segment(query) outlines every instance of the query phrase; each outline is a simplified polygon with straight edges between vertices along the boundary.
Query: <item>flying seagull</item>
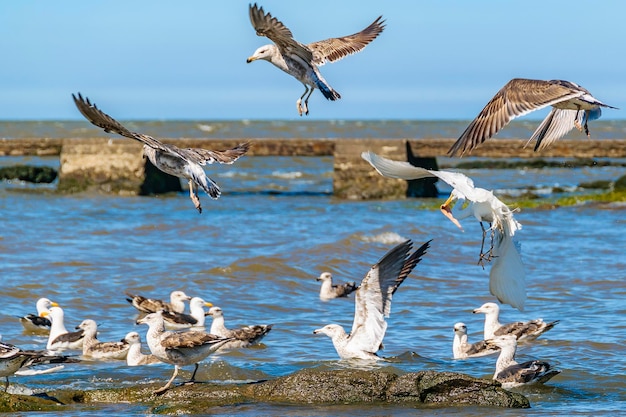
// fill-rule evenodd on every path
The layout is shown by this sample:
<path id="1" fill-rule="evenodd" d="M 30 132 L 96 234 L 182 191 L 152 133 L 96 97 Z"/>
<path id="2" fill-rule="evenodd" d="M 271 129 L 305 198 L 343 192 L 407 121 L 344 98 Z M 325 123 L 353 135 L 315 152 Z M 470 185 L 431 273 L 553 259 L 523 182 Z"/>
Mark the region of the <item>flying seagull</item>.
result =
<path id="1" fill-rule="evenodd" d="M 473 217 L 478 220 L 483 231 L 481 249 L 478 263 L 482 266 L 485 260 L 489 261 L 495 259 L 490 272 L 490 279 L 489 284 L 490 292 L 502 302 L 522 310 L 526 299 L 525 272 L 518 249 L 513 240 L 516 231 L 521 229 L 520 223 L 515 220 L 512 211 L 490 191 L 482 188 L 476 187 L 470 178 L 461 173 L 442 170 L 429 170 L 414 166 L 407 162 L 389 160 L 370 151 L 362 152 L 362 158 L 367 161 L 382 175 L 386 177 L 408 180 L 429 177 L 436 177 L 444 181 L 453 188 L 449 198 L 441 207 L 442 213 L 452 221 L 457 227 L 462 228 L 458 220 L 469 217 Z M 469 200 L 468 206 L 455 215 L 452 214 L 451 201 L 458 200 Z M 486 233 L 490 230 L 492 239 L 489 251 L 484 252 Z M 486 230 L 482 222 L 488 222 L 491 226 Z"/>
<path id="2" fill-rule="evenodd" d="M 198 187 L 203 189 L 213 200 L 219 198 L 221 191 L 218 185 L 206 175 L 203 166 L 217 162 L 223 164 L 232 164 L 249 150 L 250 142 L 242 143 L 231 149 L 220 151 L 215 151 L 198 148 L 180 148 L 171 144 L 165 144 L 150 136 L 130 131 L 110 116 L 98 109 L 96 105 L 91 103 L 88 98 L 83 98 L 79 92 L 77 97 L 72 93 L 75 104 L 84 117 L 92 124 L 103 129 L 108 133 L 113 132 L 125 137 L 137 140 L 143 144 L 144 153 L 153 165 L 165 173 L 188 180 L 191 199 L 196 209 L 201 213 L 202 209 L 198 194 Z"/>
<path id="3" fill-rule="evenodd" d="M 177 313 L 183 313 L 185 309 L 185 301 L 191 300 L 191 297 L 187 295 L 182 291 L 172 291 L 170 294 L 170 303 L 157 299 L 153 299 L 142 296 L 133 294 L 126 292 L 127 297 L 126 300 L 134 306 L 138 310 L 143 313 L 152 313 L 161 310 L 166 310 Z"/>
<path id="4" fill-rule="evenodd" d="M 535 151 L 544 149 L 563 136 L 575 127 L 589 136 L 588 121 L 598 119 L 601 115 L 601 107 L 616 109 L 594 98 L 589 91 L 572 82 L 561 80 L 539 80 L 515 78 L 510 81 L 494 96 L 453 145 L 448 152 L 448 156 L 453 156 L 460 152 L 460 156 L 470 152 L 486 140 L 490 138 L 511 121 L 516 118 L 551 105 L 552 110 L 535 131 L 526 145 L 536 139 Z"/>
<path id="5" fill-rule="evenodd" d="M 522 322 L 521 321 L 504 324 L 499 323 L 499 315 L 500 307 L 495 303 L 489 302 L 472 311 L 476 314 L 481 313 L 485 314 L 484 335 L 485 340 L 504 335 L 513 335 L 520 341 L 528 341 L 536 339 L 540 335 L 553 328 L 559 321 L 548 322 L 544 322 L 543 319 L 538 319 Z"/>
<path id="6" fill-rule="evenodd" d="M 326 81 L 321 74 L 318 67 L 323 65 L 327 62 L 334 62 L 362 50 L 382 32 L 385 26 L 381 16 L 360 32 L 347 36 L 327 39 L 305 45 L 295 40 L 290 30 L 281 22 L 256 4 L 249 6 L 249 14 L 252 25 L 256 31 L 257 35 L 266 37 L 275 43 L 259 47 L 247 60 L 248 63 L 260 59 L 266 60 L 297 79 L 304 85 L 305 91 L 297 101 L 297 110 L 300 116 L 309 114 L 308 101 L 315 88 L 319 89 L 326 98 L 333 101 L 341 98 L 340 94 L 333 89 Z"/>
<path id="7" fill-rule="evenodd" d="M 460 322 L 454 324 L 453 355 L 454 359 L 463 359 L 475 357 L 479 357 L 498 353 L 499 348 L 488 345 L 485 340 L 472 343 L 468 342 L 467 328 L 465 324 Z"/>
<path id="8" fill-rule="evenodd" d="M 5 392 L 7 391 L 9 383 L 8 377 L 17 373 L 26 375 L 31 374 L 37 374 L 37 372 L 34 373 L 20 372 L 20 369 L 39 364 L 59 363 L 72 362 L 78 361 L 64 356 L 53 355 L 46 351 L 42 351 L 24 350 L 14 345 L 6 343 L 0 342 L 0 377 L 5 377 Z M 38 373 L 46 373 L 45 371 Z"/>
<path id="9" fill-rule="evenodd" d="M 348 335 L 340 324 L 330 324 L 318 329 L 314 330 L 313 334 L 324 334 L 331 338 L 336 351 L 341 359 L 354 359 L 377 360 L 382 359 L 376 354 L 381 348 L 387 325 L 385 318 L 390 315 L 392 296 L 421 259 L 429 247 L 430 241 L 427 242 L 411 254 L 410 252 L 413 244 L 410 239 L 393 248 L 371 268 L 361 283 L 355 294 L 355 311 L 353 325 L 351 331 Z"/>
<path id="10" fill-rule="evenodd" d="M 191 378 L 190 383 L 194 383 L 196 373 L 198 369 L 198 363 L 217 350 L 226 343 L 232 340 L 231 338 L 224 338 L 201 331 L 194 330 L 173 332 L 174 331 L 166 331 L 162 314 L 160 311 L 156 313 L 151 313 L 142 318 L 137 321 L 138 324 L 147 324 L 149 327 L 147 334 L 147 342 L 151 352 L 155 357 L 163 362 L 174 365 L 174 372 L 172 376 L 165 386 L 154 392 L 158 395 L 162 394 L 168 390 L 179 372 L 180 367 L 193 364 L 195 365 L 194 371 Z"/>
<path id="11" fill-rule="evenodd" d="M 316 280 L 322 282 L 319 296 L 322 301 L 325 301 L 336 298 L 346 297 L 357 289 L 357 287 L 354 281 L 349 282 L 340 284 L 333 284 L 332 279 L 332 274 L 329 272 L 322 272 Z"/>
<path id="12" fill-rule="evenodd" d="M 537 383 L 544 383 L 561 372 L 555 369 L 548 363 L 543 361 L 535 360 L 519 363 L 515 361 L 515 356 L 517 344 L 517 340 L 515 336 L 509 335 L 503 335 L 486 341 L 488 345 L 494 348 L 500 348 L 500 353 L 496 363 L 496 368 L 493 379 L 501 383 L 503 388 L 509 388 Z"/>

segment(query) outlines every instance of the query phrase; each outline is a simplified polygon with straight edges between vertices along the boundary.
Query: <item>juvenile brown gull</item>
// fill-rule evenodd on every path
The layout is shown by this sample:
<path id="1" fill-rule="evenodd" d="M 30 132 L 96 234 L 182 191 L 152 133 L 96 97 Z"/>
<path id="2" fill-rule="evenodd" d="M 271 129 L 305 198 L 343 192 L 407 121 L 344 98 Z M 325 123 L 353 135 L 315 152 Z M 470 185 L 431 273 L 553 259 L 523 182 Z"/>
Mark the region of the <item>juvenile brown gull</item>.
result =
<path id="1" fill-rule="evenodd" d="M 55 302 L 51 302 L 48 298 L 39 298 L 36 305 L 37 314 L 27 314 L 26 316 L 20 317 L 20 321 L 26 331 L 37 333 L 49 333 L 51 325 L 50 319 L 42 316 L 42 313 L 49 311 L 50 307 L 59 305 Z"/>
<path id="2" fill-rule="evenodd" d="M 314 330 L 313 334 L 324 334 L 331 338 L 336 351 L 341 359 L 356 359 L 377 360 L 381 359 L 376 353 L 381 349 L 387 326 L 385 319 L 390 314 L 392 296 L 416 265 L 429 247 L 430 240 L 410 255 L 412 244 L 411 240 L 407 240 L 392 249 L 373 265 L 361 283 L 355 294 L 355 311 L 352 331 L 348 335 L 340 324 L 330 324 L 318 329 Z"/>
<path id="3" fill-rule="evenodd" d="M 31 372 L 22 372 L 26 368 L 39 364 L 74 362 L 77 361 L 64 356 L 52 355 L 45 351 L 24 350 L 14 345 L 6 343 L 0 342 L 0 377 L 5 377 L 5 392 L 7 391 L 9 383 L 8 377 L 18 373 L 25 375 L 38 374 Z"/>
<path id="4" fill-rule="evenodd" d="M 134 306 L 138 311 L 145 313 L 150 313 L 162 310 L 166 310 L 178 313 L 183 313 L 185 309 L 185 301 L 189 301 L 191 297 L 187 295 L 182 291 L 173 291 L 170 295 L 170 303 L 157 299 L 146 298 L 140 295 L 136 295 L 126 292 L 127 297 L 126 300 Z"/>
<path id="5" fill-rule="evenodd" d="M 441 207 L 442 213 L 452 221 L 458 227 L 462 229 L 459 220 L 469 217 L 473 217 L 478 220 L 483 232 L 479 262 L 481 266 L 485 260 L 490 261 L 495 258 L 490 274 L 489 288 L 491 293 L 500 301 L 523 311 L 526 295 L 525 272 L 519 252 L 513 240 L 516 231 L 521 230 L 521 225 L 513 216 L 513 211 L 490 191 L 479 187 L 475 187 L 472 179 L 459 172 L 429 170 L 414 166 L 407 162 L 389 160 L 370 151 L 362 152 L 362 158 L 368 162 L 382 175 L 386 177 L 408 180 L 430 177 L 436 177 L 444 181 L 453 188 L 449 198 Z M 451 205 L 453 200 L 465 200 L 469 202 L 467 207 L 453 215 Z M 484 248 L 487 231 L 491 233 L 491 244 L 489 250 L 485 253 Z M 491 226 L 486 230 L 482 222 L 488 222 Z"/>
<path id="6" fill-rule="evenodd" d="M 212 323 L 210 329 L 210 333 L 221 337 L 232 338 L 233 340 L 224 345 L 222 349 L 244 348 L 259 343 L 270 331 L 273 325 L 259 325 L 245 326 L 234 329 L 226 329 L 223 311 L 220 307 L 214 306 L 209 309 L 208 313 L 212 318 Z"/>
<path id="7" fill-rule="evenodd" d="M 140 336 L 138 332 L 133 331 L 128 333 L 123 340 L 129 344 L 129 349 L 126 357 L 126 361 L 128 366 L 135 366 L 148 365 L 156 363 L 161 363 L 161 361 L 152 354 L 145 354 L 141 351 L 142 345 Z"/>
<path id="8" fill-rule="evenodd" d="M 598 119 L 601 115 L 601 107 L 616 108 L 605 104 L 594 98 L 589 91 L 572 82 L 561 80 L 552 80 L 548 81 L 516 78 L 508 82 L 489 102 L 479 114 L 469 125 L 448 152 L 448 156 L 453 156 L 459 152 L 463 156 L 494 135 L 512 120 L 536 110 L 549 106 L 553 107 L 548 115 L 534 132 L 528 143 L 536 139 L 535 151 L 544 149 L 557 140 L 562 137 L 575 127 L 589 135 L 587 121 Z"/>
<path id="9" fill-rule="evenodd" d="M 171 144 L 165 144 L 150 136 L 130 131 L 110 116 L 100 110 L 86 98 L 84 100 L 79 92 L 77 97 L 71 94 L 78 109 L 89 122 L 108 133 L 113 132 L 125 137 L 137 140 L 143 144 L 144 153 L 155 167 L 168 174 L 188 180 L 190 197 L 196 209 L 201 213 L 202 209 L 198 194 L 198 187 L 202 188 L 211 198 L 215 199 L 219 198 L 221 191 L 217 184 L 205 173 L 203 166 L 217 162 L 223 164 L 231 164 L 248 151 L 250 142 L 242 143 L 231 149 L 220 151 L 215 151 L 198 148 L 180 148 Z"/>
<path id="10" fill-rule="evenodd" d="M 502 325 L 499 321 L 499 314 L 500 308 L 496 303 L 488 302 L 478 308 L 473 310 L 473 314 L 481 313 L 485 314 L 484 335 L 485 340 L 504 335 L 513 335 L 520 341 L 528 341 L 536 339 L 540 335 L 553 328 L 559 321 L 545 322 L 541 319 L 537 319 L 523 322 L 519 321 Z"/>
<path id="11" fill-rule="evenodd" d="M 205 325 L 205 312 L 204 307 L 212 307 L 211 303 L 205 301 L 199 297 L 193 297 L 190 302 L 190 314 L 181 313 L 177 313 L 165 310 L 162 313 L 166 328 L 171 329 L 180 329 L 194 327 L 201 327 Z"/>
<path id="12" fill-rule="evenodd" d="M 71 349 L 78 350 L 82 349 L 84 337 L 83 331 L 69 332 L 66 328 L 64 322 L 64 312 L 62 308 L 52 306 L 48 313 L 44 312 L 44 316 L 50 318 L 51 322 L 51 328 L 46 348 L 51 351 Z"/>
<path id="13" fill-rule="evenodd" d="M 384 29 L 384 22 L 381 15 L 371 24 L 361 31 L 352 35 L 336 38 L 332 38 L 308 44 L 302 44 L 294 39 L 291 31 L 281 22 L 256 4 L 249 6 L 249 14 L 252 25 L 256 31 L 257 35 L 266 37 L 275 43 L 259 47 L 247 60 L 248 63 L 260 59 L 266 60 L 285 72 L 299 80 L 305 86 L 305 91 L 297 101 L 297 110 L 300 116 L 309 114 L 308 101 L 314 90 L 318 88 L 327 99 L 333 101 L 341 98 L 340 94 L 331 87 L 322 76 L 318 67 L 323 65 L 327 62 L 335 62 L 351 54 L 359 52 L 377 37 Z"/>
<path id="14" fill-rule="evenodd" d="M 501 335 L 487 341 L 488 345 L 500 348 L 500 353 L 496 363 L 496 368 L 493 379 L 501 383 L 503 388 L 509 388 L 537 383 L 544 383 L 560 373 L 560 371 L 553 369 L 549 363 L 543 361 L 535 360 L 519 363 L 515 361 L 515 356 L 517 344 L 517 340 L 515 336 L 511 335 Z"/>
<path id="15" fill-rule="evenodd" d="M 148 325 L 147 340 L 151 353 L 161 361 L 174 365 L 174 372 L 171 378 L 166 385 L 156 391 L 155 394 L 161 394 L 168 390 L 178 373 L 180 367 L 193 364 L 196 365 L 189 384 L 195 382 L 195 376 L 198 369 L 198 363 L 214 352 L 228 342 L 232 340 L 231 338 L 224 338 L 201 331 L 191 330 L 174 332 L 165 330 L 165 326 L 161 311 L 156 313 L 151 313 L 138 320 L 137 323 Z"/>
<path id="16" fill-rule="evenodd" d="M 485 340 L 480 341 L 473 343 L 468 342 L 467 328 L 465 324 L 461 322 L 457 322 L 454 326 L 453 353 L 454 359 L 462 359 L 485 356 L 498 353 L 498 348 L 488 346 Z"/>
<path id="17" fill-rule="evenodd" d="M 321 300 L 325 301 L 336 298 L 346 297 L 357 289 L 357 287 L 354 281 L 346 283 L 338 284 L 333 284 L 332 279 L 332 274 L 329 272 L 324 272 L 315 280 L 322 281 L 319 296 Z"/>
<path id="18" fill-rule="evenodd" d="M 83 330 L 84 337 L 82 350 L 84 356 L 96 359 L 108 359 L 125 360 L 130 347 L 128 343 L 123 340 L 118 342 L 100 342 L 97 338 L 97 323 L 93 320 L 87 319 L 82 322 L 75 328 Z"/>

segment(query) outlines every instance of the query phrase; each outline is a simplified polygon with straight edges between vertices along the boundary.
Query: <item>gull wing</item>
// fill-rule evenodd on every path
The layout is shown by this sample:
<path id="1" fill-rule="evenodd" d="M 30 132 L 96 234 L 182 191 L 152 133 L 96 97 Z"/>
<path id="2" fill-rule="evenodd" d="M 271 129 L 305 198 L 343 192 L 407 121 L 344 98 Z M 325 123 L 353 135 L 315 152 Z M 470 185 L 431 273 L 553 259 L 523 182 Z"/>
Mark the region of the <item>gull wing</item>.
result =
<path id="1" fill-rule="evenodd" d="M 174 145 L 169 144 L 165 144 L 150 136 L 134 132 L 129 130 L 112 117 L 97 108 L 95 104 L 90 102 L 88 98 L 83 98 L 79 92 L 77 97 L 72 93 L 75 104 L 83 116 L 92 124 L 103 129 L 107 133 L 113 132 L 128 138 L 134 139 L 150 147 L 163 152 L 174 154 L 186 161 L 190 161 L 202 165 L 211 164 L 215 162 L 231 164 L 248 151 L 250 144 L 249 142 L 243 143 L 231 149 L 223 151 L 213 151 L 200 148 L 190 148 L 182 149 Z"/>
<path id="2" fill-rule="evenodd" d="M 525 146 L 536 139 L 535 151 L 541 150 L 551 145 L 552 143 L 561 138 L 574 128 L 577 122 L 579 126 L 583 126 L 585 111 L 581 110 L 561 109 L 553 108 L 535 131 Z"/>
<path id="3" fill-rule="evenodd" d="M 419 179 L 429 177 L 436 177 L 442 180 L 462 194 L 466 198 L 472 201 L 476 199 L 473 181 L 468 177 L 461 173 L 446 171 L 442 171 L 428 170 L 424 168 L 413 166 L 409 162 L 395 161 L 382 157 L 370 151 L 366 151 L 361 154 L 362 158 L 368 162 L 382 175 L 386 177 L 408 180 Z"/>
<path id="4" fill-rule="evenodd" d="M 489 286 L 491 294 L 497 297 L 501 303 L 508 304 L 517 309 L 523 311 L 526 295 L 525 272 L 521 257 L 511 236 L 495 229 L 493 253 L 494 260 L 490 273 Z"/>
<path id="5" fill-rule="evenodd" d="M 413 244 L 410 239 L 392 249 L 372 267 L 361 283 L 355 297 L 355 316 L 348 343 L 356 349 L 374 353 L 379 350 L 383 340 L 387 326 L 385 319 L 390 314 L 392 296 L 416 265 L 429 247 L 430 241 L 424 244 L 412 254 L 409 255 Z"/>
<path id="6" fill-rule="evenodd" d="M 313 53 L 304 45 L 298 42 L 294 39 L 291 31 L 280 21 L 269 13 L 265 13 L 263 7 L 259 7 L 256 3 L 249 6 L 249 15 L 251 23 L 255 30 L 258 36 L 266 37 L 276 44 L 282 54 L 287 55 L 294 54 L 310 64 L 313 60 Z"/>
<path id="7" fill-rule="evenodd" d="M 491 99 L 479 114 L 468 126 L 459 138 L 448 151 L 448 156 L 453 156 L 460 151 L 461 155 L 471 151 L 486 140 L 494 135 L 512 120 L 536 110 L 576 97 L 582 96 L 585 92 L 556 80 L 548 81 L 524 79 L 512 79 Z"/>
<path id="8" fill-rule="evenodd" d="M 183 332 L 172 332 L 163 337 L 161 341 L 162 346 L 167 349 L 174 349 L 191 348 L 204 345 L 213 345 L 222 342 L 233 340 L 230 338 L 224 338 L 204 332 L 198 331 L 187 331 Z"/>
<path id="9" fill-rule="evenodd" d="M 383 32 L 385 22 L 380 15 L 376 20 L 363 30 L 354 34 L 342 37 L 331 38 L 308 44 L 307 47 L 313 52 L 313 63 L 319 66 L 323 65 L 327 62 L 335 62 L 347 56 L 358 52 L 365 48 L 365 47 Z"/>

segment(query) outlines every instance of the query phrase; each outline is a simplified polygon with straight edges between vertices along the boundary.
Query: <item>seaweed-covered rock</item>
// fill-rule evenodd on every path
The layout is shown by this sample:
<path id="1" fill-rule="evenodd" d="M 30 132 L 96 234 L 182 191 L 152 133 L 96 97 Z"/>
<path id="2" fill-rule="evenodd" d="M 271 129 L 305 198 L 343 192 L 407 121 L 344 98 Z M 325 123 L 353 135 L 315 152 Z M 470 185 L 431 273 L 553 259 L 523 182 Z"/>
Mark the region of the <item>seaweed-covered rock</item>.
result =
<path id="1" fill-rule="evenodd" d="M 9 179 L 7 180 L 17 179 L 23 181 L 34 183 L 51 183 L 56 179 L 58 174 L 56 170 L 50 167 L 42 166 L 18 165 L 5 167 L 0 168 L 0 179 Z"/>

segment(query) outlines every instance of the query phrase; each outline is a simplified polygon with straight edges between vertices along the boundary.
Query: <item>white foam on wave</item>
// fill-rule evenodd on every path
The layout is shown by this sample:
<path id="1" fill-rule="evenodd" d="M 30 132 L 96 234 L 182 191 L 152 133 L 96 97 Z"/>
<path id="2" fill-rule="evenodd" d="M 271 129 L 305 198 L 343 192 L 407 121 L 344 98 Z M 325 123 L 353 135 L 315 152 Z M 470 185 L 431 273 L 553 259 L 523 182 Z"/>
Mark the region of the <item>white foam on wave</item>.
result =
<path id="1" fill-rule="evenodd" d="M 214 126 L 205 124 L 198 124 L 197 127 L 200 131 L 207 132 L 211 132 L 215 130 Z"/>
<path id="2" fill-rule="evenodd" d="M 301 178 L 303 175 L 303 173 L 299 171 L 289 172 L 274 171 L 273 173 L 272 171 L 272 176 L 285 179 L 290 179 Z"/>
<path id="3" fill-rule="evenodd" d="M 366 242 L 373 242 L 387 244 L 398 244 L 403 242 L 408 239 L 394 232 L 385 232 L 375 235 L 367 236 L 365 235 L 361 236 L 361 239 Z"/>

